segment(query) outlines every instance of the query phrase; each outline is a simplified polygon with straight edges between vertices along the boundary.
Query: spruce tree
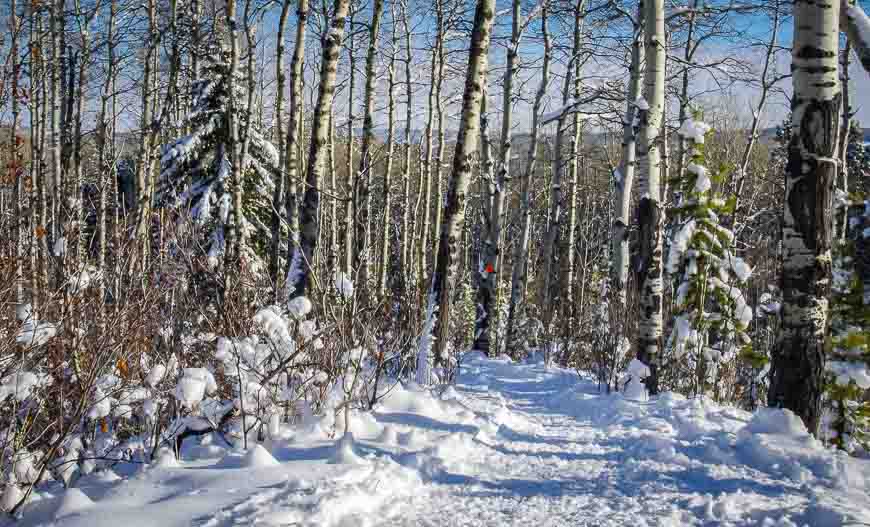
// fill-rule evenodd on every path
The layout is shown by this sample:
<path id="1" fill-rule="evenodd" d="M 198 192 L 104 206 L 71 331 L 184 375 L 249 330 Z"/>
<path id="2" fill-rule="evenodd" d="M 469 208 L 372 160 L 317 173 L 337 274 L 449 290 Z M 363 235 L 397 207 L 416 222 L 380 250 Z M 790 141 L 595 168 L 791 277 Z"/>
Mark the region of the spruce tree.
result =
<path id="1" fill-rule="evenodd" d="M 689 366 L 692 372 L 690 389 L 697 393 L 715 392 L 720 368 L 750 350 L 750 340 L 746 332 L 753 314 L 740 289 L 752 271 L 749 266 L 733 252 L 734 233 L 720 224 L 720 216 L 728 213 L 733 204 L 724 200 L 713 191 L 713 183 L 722 179 L 722 174 L 714 174 L 704 164 L 704 139 L 710 128 L 703 123 L 687 119 L 678 132 L 691 146 L 691 160 L 685 173 L 677 178 L 675 185 L 681 196 L 674 215 L 681 218 L 671 240 L 666 270 L 679 284 L 674 304 L 675 321 L 667 345 L 673 357 Z"/>
<path id="2" fill-rule="evenodd" d="M 234 149 L 229 127 L 228 111 L 230 96 L 240 101 L 245 99 L 244 87 L 248 84 L 241 73 L 237 71 L 232 95 L 230 91 L 232 69 L 227 51 L 213 48 L 204 58 L 202 77 L 192 84 L 192 108 L 179 125 L 180 129 L 190 130 L 188 134 L 164 145 L 161 150 L 161 167 L 157 197 L 158 205 L 189 211 L 191 217 L 203 230 L 209 265 L 214 266 L 221 262 L 226 243 L 225 230 L 232 206 L 231 166 Z M 278 151 L 251 122 L 248 155 L 243 161 L 243 210 L 240 216 L 240 224 L 245 233 L 246 245 L 240 249 L 240 254 L 250 270 L 256 272 L 263 269 L 270 237 L 271 195 L 276 181 L 282 177 Z M 240 115 L 241 125 L 252 116 Z"/>

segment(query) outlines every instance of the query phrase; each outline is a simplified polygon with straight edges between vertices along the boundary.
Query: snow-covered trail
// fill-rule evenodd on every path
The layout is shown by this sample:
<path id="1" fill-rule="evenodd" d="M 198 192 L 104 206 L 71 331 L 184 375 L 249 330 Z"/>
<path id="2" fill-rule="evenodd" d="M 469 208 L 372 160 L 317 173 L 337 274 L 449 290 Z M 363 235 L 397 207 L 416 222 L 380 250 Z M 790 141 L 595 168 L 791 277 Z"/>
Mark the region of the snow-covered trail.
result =
<path id="1" fill-rule="evenodd" d="M 628 401 L 620 395 L 599 395 L 596 386 L 571 372 L 533 362 L 520 364 L 474 355 L 466 357 L 457 386 L 435 395 L 412 388 L 396 387 L 373 414 L 356 414 L 351 423 L 356 439 L 352 452 L 336 447 L 319 425 L 296 431 L 288 439 L 248 453 L 229 453 L 212 445 L 192 446 L 179 467 L 170 462 L 138 470 L 118 482 L 102 473 L 83 477 L 80 488 L 94 503 L 83 502 L 69 491 L 43 492 L 22 525 L 203 527 L 252 526 L 559 526 L 806 525 L 821 527 L 870 523 L 870 463 L 825 450 L 802 430 L 799 421 L 782 411 L 751 413 L 667 394 L 651 402 Z"/>
<path id="2" fill-rule="evenodd" d="M 573 372 L 549 368 L 540 363 L 516 365 L 502 361 L 477 361 L 468 365 L 459 383 L 461 401 L 483 419 L 477 430 L 461 431 L 449 439 L 460 446 L 453 452 L 436 449 L 432 455 L 440 464 L 426 482 L 406 525 L 677 525 L 774 524 L 783 517 L 818 511 L 805 509 L 812 498 L 804 482 L 788 481 L 740 463 L 736 433 L 721 430 L 738 430 L 748 423 L 750 414 L 673 396 L 651 404 L 624 400 L 621 395 L 601 396 L 593 383 L 580 381 Z M 832 515 L 836 525 L 842 524 L 839 514 Z"/>

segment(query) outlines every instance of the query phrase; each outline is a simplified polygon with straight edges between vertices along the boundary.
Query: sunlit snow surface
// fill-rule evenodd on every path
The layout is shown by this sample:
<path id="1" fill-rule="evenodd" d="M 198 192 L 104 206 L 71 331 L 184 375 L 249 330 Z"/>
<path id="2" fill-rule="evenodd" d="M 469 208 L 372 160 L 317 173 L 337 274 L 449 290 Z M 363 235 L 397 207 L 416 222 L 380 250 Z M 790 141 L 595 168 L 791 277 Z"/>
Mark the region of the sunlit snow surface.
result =
<path id="1" fill-rule="evenodd" d="M 351 421 L 352 436 L 341 442 L 343 421 L 334 439 L 326 435 L 336 424 L 331 419 L 285 430 L 286 440 L 272 441 L 248 453 L 228 451 L 217 438 L 188 442 L 179 463 L 156 463 L 152 466 L 117 465 L 112 473 L 96 473 L 81 477 L 72 497 L 58 484 L 42 490 L 16 525 L 59 525 L 72 527 L 201 526 L 526 526 L 735 526 L 742 525 L 823 527 L 866 523 L 870 517 L 870 461 L 848 458 L 820 446 L 793 415 L 774 409 L 753 414 L 701 400 L 666 394 L 643 402 L 598 393 L 596 385 L 567 370 L 546 367 L 538 360 L 520 364 L 468 355 L 457 386 L 429 394 L 414 387 L 395 387 L 373 415 L 355 414 Z"/>

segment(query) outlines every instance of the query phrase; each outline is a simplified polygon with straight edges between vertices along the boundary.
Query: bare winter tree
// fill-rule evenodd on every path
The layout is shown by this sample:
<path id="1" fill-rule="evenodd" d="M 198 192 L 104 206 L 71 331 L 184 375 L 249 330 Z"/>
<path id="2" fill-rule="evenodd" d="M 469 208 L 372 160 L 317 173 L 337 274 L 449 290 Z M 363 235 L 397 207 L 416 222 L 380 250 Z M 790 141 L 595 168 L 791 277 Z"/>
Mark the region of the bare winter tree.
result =
<path id="1" fill-rule="evenodd" d="M 623 121 L 622 154 L 620 162 L 613 175 L 616 192 L 616 204 L 612 235 L 612 288 L 615 295 L 621 302 L 625 303 L 630 257 L 629 251 L 628 226 L 630 225 L 631 195 L 636 169 L 637 135 L 639 123 L 637 103 L 640 96 L 643 77 L 641 67 L 644 62 L 644 18 L 645 12 L 642 1 L 638 6 L 637 15 L 632 18 L 633 34 L 628 84 L 626 94 L 626 109 Z"/>
<path id="2" fill-rule="evenodd" d="M 494 11 L 494 0 L 478 0 L 475 15 L 465 83 L 460 124 L 458 133 L 441 232 L 437 260 L 428 301 L 430 306 L 429 314 L 438 317 L 432 328 L 432 335 L 435 339 L 434 362 L 436 367 L 448 367 L 447 345 L 452 291 L 455 284 L 458 265 L 461 253 L 458 246 L 464 221 L 467 194 L 470 182 L 474 158 L 479 140 L 480 112 L 483 93 L 483 85 L 486 81 L 487 61 Z"/>
<path id="3" fill-rule="evenodd" d="M 300 243 L 294 250 L 287 279 L 287 288 L 291 298 L 303 295 L 313 279 L 314 254 L 318 244 L 320 227 L 320 195 L 326 169 L 330 123 L 330 111 L 333 103 L 338 62 L 349 4 L 349 0 L 334 0 L 330 28 L 321 41 L 322 52 L 317 102 L 314 108 L 314 114 L 308 158 L 304 197 L 299 212 L 300 234 Z"/>
<path id="4" fill-rule="evenodd" d="M 640 232 L 640 249 L 638 275 L 640 313 L 637 357 L 650 368 L 651 373 L 647 381 L 647 389 L 653 394 L 658 393 L 657 372 L 662 345 L 663 325 L 663 240 L 662 233 L 664 214 L 661 200 L 662 150 L 665 146 L 662 136 L 662 126 L 665 98 L 665 62 L 666 52 L 664 6 L 663 0 L 644 0 L 644 36 L 645 74 L 643 98 L 635 102 L 639 111 L 640 129 L 637 146 L 642 186 L 640 199 L 638 203 L 638 220 Z"/>
<path id="5" fill-rule="evenodd" d="M 839 122 L 841 98 L 838 69 L 840 6 L 837 2 L 826 4 L 797 1 L 794 10 L 794 32 L 792 58 L 793 89 L 791 131 L 786 170 L 786 190 L 782 215 L 782 330 L 773 355 L 768 405 L 791 409 L 803 420 L 809 430 L 817 431 L 820 423 L 828 320 L 828 306 L 831 287 L 832 199 L 837 170 Z"/>
<path id="6" fill-rule="evenodd" d="M 477 302 L 480 307 L 476 322 L 474 348 L 489 354 L 492 340 L 491 332 L 495 313 L 495 305 L 497 294 L 498 266 L 501 246 L 503 211 L 511 177 L 510 168 L 512 141 L 514 94 L 514 79 L 519 69 L 519 48 L 523 34 L 530 23 L 539 13 L 539 8 L 534 8 L 527 17 L 522 16 L 522 3 L 518 0 L 513 0 L 511 6 L 511 39 L 506 51 L 506 64 L 503 81 L 501 139 L 495 176 L 488 184 L 487 205 L 484 209 L 485 215 L 483 219 L 483 238 L 481 246 L 480 265 L 481 280 L 478 288 Z"/>
<path id="7" fill-rule="evenodd" d="M 354 178 L 354 189 L 353 198 L 356 204 L 354 228 L 354 265 L 363 294 L 368 291 L 369 269 L 371 256 L 370 243 L 371 238 L 370 227 L 370 207 L 371 203 L 370 188 L 373 167 L 374 111 L 375 85 L 377 72 L 375 63 L 377 52 L 383 7 L 383 0 L 374 0 L 372 7 L 372 16 L 369 28 L 368 46 L 366 57 L 363 129 L 360 151 L 359 167 Z"/>

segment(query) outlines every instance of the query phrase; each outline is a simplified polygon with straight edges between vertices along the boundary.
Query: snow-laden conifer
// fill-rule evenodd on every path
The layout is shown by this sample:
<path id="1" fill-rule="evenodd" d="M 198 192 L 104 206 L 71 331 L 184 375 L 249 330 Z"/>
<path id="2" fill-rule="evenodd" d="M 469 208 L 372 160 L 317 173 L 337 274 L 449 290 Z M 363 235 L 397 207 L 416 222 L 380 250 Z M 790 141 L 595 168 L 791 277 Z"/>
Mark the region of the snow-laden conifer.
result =
<path id="1" fill-rule="evenodd" d="M 234 150 L 228 122 L 230 97 L 240 100 L 244 99 L 243 87 L 247 85 L 240 72 L 236 72 L 236 82 L 230 83 L 231 68 L 227 54 L 215 49 L 204 58 L 203 78 L 194 81 L 192 88 L 192 109 L 179 124 L 179 128 L 190 130 L 188 134 L 166 144 L 161 149 L 160 171 L 157 199 L 159 205 L 188 210 L 193 220 L 204 228 L 210 265 L 220 261 L 226 245 L 225 233 L 232 206 L 232 185 L 243 184 L 243 210 L 239 217 L 245 245 L 240 252 L 254 270 L 261 269 L 270 233 L 269 223 L 272 191 L 277 180 L 282 176 L 278 152 L 274 145 L 262 135 L 253 122 L 247 127 L 250 143 L 247 156 L 242 163 L 244 176 L 242 182 L 232 181 L 232 158 Z M 243 114 L 239 117 L 243 122 L 251 117 Z"/>
<path id="2" fill-rule="evenodd" d="M 691 390 L 705 393 L 715 388 L 721 366 L 736 359 L 741 351 L 747 352 L 751 349 L 747 329 L 752 319 L 752 310 L 746 302 L 741 288 L 751 273 L 750 267 L 734 253 L 734 234 L 720 223 L 720 216 L 728 211 L 730 205 L 713 191 L 713 182 L 719 177 L 704 165 L 704 138 L 710 131 L 705 123 L 688 119 L 677 132 L 691 145 L 691 161 L 685 174 L 679 177 L 676 186 L 681 195 L 675 214 L 679 219 L 672 235 L 665 270 L 675 278 L 677 286 L 674 308 L 675 321 L 667 344 L 672 358 L 688 366 L 691 371 Z"/>

